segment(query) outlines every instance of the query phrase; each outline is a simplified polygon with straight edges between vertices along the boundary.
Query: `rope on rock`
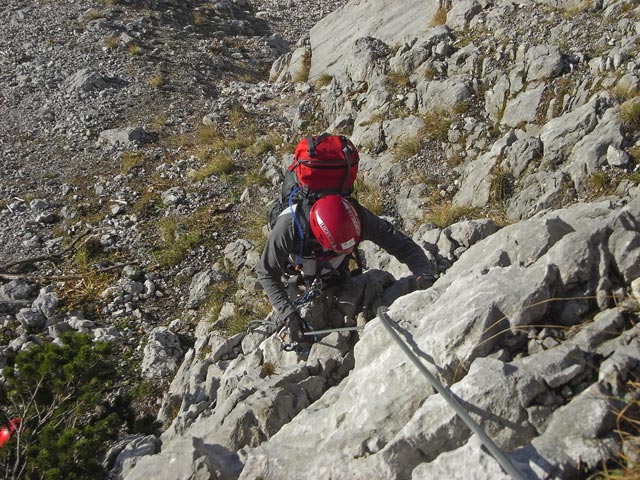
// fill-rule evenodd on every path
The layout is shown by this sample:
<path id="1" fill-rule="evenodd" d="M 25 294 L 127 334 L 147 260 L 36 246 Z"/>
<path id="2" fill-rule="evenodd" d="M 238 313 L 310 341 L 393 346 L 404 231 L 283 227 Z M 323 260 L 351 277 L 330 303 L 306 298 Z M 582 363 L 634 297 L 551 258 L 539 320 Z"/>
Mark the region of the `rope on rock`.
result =
<path id="1" fill-rule="evenodd" d="M 525 478 L 493 441 L 473 419 L 457 400 L 453 393 L 438 380 L 436 376 L 429 371 L 416 355 L 402 339 L 395 329 L 393 320 L 388 316 L 386 307 L 382 306 L 377 309 L 377 315 L 393 339 L 427 379 L 434 388 L 449 404 L 471 430 L 473 432 L 478 435 L 483 444 L 489 451 L 505 472 L 515 480 L 525 480 Z"/>

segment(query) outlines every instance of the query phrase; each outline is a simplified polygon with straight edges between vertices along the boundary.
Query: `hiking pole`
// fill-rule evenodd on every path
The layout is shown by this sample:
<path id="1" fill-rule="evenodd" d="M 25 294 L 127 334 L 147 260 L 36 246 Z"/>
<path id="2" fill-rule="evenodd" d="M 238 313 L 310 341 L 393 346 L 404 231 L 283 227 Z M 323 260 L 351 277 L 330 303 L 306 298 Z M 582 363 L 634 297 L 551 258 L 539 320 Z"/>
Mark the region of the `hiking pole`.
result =
<path id="1" fill-rule="evenodd" d="M 413 351 L 407 345 L 401 338 L 395 329 L 392 324 L 392 319 L 388 316 L 386 307 L 382 306 L 377 309 L 377 315 L 391 336 L 435 389 L 448 403 L 471 430 L 476 433 L 484 445 L 507 474 L 508 474 L 515 480 L 525 480 L 525 478 L 480 426 L 475 422 L 449 389 L 444 386 L 424 365 Z"/>

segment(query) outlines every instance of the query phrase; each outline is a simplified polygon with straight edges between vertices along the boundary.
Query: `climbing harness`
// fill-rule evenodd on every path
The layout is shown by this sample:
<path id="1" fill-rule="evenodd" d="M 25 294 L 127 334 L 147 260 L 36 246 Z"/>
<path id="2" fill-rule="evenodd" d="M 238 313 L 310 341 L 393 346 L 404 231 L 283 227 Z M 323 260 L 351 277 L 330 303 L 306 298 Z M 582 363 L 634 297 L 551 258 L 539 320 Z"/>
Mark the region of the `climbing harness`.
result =
<path id="1" fill-rule="evenodd" d="M 433 387 L 448 403 L 455 411 L 465 423 L 480 439 L 485 446 L 507 474 L 508 474 L 515 480 L 525 480 L 525 478 L 493 441 L 471 417 L 458 401 L 452 392 L 441 383 L 424 365 L 417 356 L 407 345 L 401 338 L 395 329 L 393 320 L 388 316 L 386 307 L 382 306 L 377 309 L 377 315 L 380 320 L 393 339 L 427 379 Z"/>

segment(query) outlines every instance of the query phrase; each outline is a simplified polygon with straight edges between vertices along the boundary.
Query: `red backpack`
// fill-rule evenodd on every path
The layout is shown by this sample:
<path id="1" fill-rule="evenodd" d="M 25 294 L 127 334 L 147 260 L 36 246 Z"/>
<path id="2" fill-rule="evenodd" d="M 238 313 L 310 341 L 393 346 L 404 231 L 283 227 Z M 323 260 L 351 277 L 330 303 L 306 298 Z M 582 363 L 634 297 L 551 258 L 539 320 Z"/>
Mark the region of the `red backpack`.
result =
<path id="1" fill-rule="evenodd" d="M 298 184 L 305 192 L 320 193 L 337 193 L 348 196 L 352 191 L 358 170 L 359 157 L 357 149 L 349 139 L 344 136 L 324 133 L 318 136 L 308 137 L 301 140 L 296 147 L 293 162 L 287 169 L 296 174 Z"/>

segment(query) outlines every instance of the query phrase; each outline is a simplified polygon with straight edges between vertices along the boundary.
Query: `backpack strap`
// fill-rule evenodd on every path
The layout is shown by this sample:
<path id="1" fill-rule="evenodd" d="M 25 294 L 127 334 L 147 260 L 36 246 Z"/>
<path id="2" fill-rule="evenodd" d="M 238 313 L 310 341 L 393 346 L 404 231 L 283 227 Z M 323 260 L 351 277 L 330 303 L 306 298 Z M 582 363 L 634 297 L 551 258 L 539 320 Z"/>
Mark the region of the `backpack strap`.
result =
<path id="1" fill-rule="evenodd" d="M 310 136 L 307 137 L 308 149 L 308 154 L 310 158 L 314 157 L 316 156 L 315 149 L 319 143 L 327 137 L 329 136 L 329 134 L 325 132 L 320 135 L 316 137 Z"/>
<path id="2" fill-rule="evenodd" d="M 347 186 L 349 179 L 352 166 L 352 152 L 349 144 L 347 140 L 344 136 L 340 136 L 343 146 L 343 153 L 347 164 L 347 168 L 345 174 L 341 188 L 341 194 L 345 196 L 351 193 L 351 192 L 347 190 Z"/>
<path id="3" fill-rule="evenodd" d="M 297 186 L 292 189 L 289 195 L 288 201 L 289 209 L 300 238 L 300 246 L 298 255 L 296 259 L 296 266 L 302 265 L 302 259 L 305 241 L 305 235 L 304 230 L 301 223 L 296 214 L 293 207 L 293 198 L 295 194 L 301 189 Z M 299 209 L 297 205 L 295 210 Z"/>

